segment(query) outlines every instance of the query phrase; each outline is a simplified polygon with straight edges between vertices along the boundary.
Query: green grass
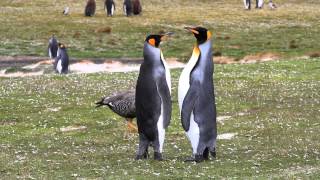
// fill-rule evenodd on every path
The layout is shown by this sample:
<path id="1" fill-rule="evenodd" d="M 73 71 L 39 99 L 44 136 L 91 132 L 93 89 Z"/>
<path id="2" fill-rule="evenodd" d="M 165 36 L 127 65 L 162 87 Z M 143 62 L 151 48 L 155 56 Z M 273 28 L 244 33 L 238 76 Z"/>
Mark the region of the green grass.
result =
<path id="1" fill-rule="evenodd" d="M 130 139 L 124 139 L 125 125 L 124 120 L 105 108 L 96 109 L 93 104 L 102 96 L 126 89 L 134 88 L 138 72 L 122 73 L 72 74 L 64 76 L 50 74 L 46 75 L 22 78 L 0 78 L 0 179 L 74 179 L 78 178 L 97 179 L 149 179 L 154 178 L 169 179 L 193 179 L 197 178 L 206 179 L 214 178 L 267 179 L 317 179 L 320 175 L 320 141 L 319 137 L 320 129 L 320 104 L 319 81 L 320 59 L 309 59 L 311 60 L 281 61 L 257 64 L 236 65 L 216 65 L 214 77 L 216 93 L 218 116 L 232 116 L 228 120 L 218 123 L 218 133 L 237 133 L 236 137 L 230 140 L 219 140 L 217 146 L 217 159 L 199 164 L 182 162 L 191 154 L 191 147 L 181 127 L 177 104 L 177 83 L 181 70 L 172 70 L 173 92 L 173 109 L 172 120 L 166 135 L 164 154 L 166 161 L 159 162 L 152 160 L 134 161 L 138 140 L 137 134 Z M 71 125 L 81 125 L 86 126 L 88 130 L 63 133 L 58 129 Z"/>
<path id="2" fill-rule="evenodd" d="M 71 57 L 91 58 L 96 57 L 108 58 L 113 57 L 141 57 L 143 42 L 147 34 L 160 32 L 160 30 L 177 32 L 175 36 L 163 47 L 166 57 L 175 57 L 184 61 L 190 54 L 195 39 L 183 30 L 184 25 L 201 25 L 210 29 L 213 33 L 214 49 L 226 56 L 230 56 L 240 59 L 246 55 L 267 52 L 277 53 L 285 57 L 300 56 L 319 50 L 320 35 L 320 24 L 318 18 L 320 14 L 320 0 L 293 0 L 289 1 L 283 0 L 276 0 L 279 7 L 276 11 L 269 10 L 267 6 L 262 10 L 244 11 L 242 1 L 236 0 L 216 0 L 212 1 L 204 0 L 195 1 L 189 0 L 142 1 L 143 5 L 143 15 L 129 18 L 123 16 L 121 5 L 122 0 L 116 0 L 117 6 L 116 13 L 113 18 L 107 18 L 103 9 L 103 0 L 97 0 L 97 13 L 95 17 L 87 18 L 83 16 L 85 1 L 78 1 L 70 0 L 61 2 L 44 0 L 1 0 L 0 5 L 1 9 L 0 14 L 0 39 L 2 43 L 0 47 L 0 55 L 22 55 L 45 56 L 48 39 L 52 34 L 56 34 L 59 40 L 68 46 Z M 62 11 L 65 6 L 69 6 L 71 10 L 71 16 L 62 16 Z M 99 28 L 111 27 L 111 33 L 95 33 Z M 290 41 L 295 41 L 296 48 L 290 48 Z"/>

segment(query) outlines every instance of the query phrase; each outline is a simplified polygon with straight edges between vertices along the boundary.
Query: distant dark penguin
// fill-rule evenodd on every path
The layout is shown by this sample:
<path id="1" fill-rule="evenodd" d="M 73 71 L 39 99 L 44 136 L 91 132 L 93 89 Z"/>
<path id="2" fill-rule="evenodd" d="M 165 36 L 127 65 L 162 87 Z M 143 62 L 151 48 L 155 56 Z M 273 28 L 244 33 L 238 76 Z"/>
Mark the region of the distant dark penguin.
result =
<path id="1" fill-rule="evenodd" d="M 95 15 L 96 7 L 96 1 L 94 0 L 88 0 L 85 8 L 85 16 L 93 16 Z"/>
<path id="2" fill-rule="evenodd" d="M 182 126 L 185 131 L 191 143 L 193 151 L 193 157 L 188 160 L 199 162 L 209 159 L 209 151 L 214 158 L 216 154 L 215 148 L 216 146 L 217 128 L 216 123 L 216 111 L 214 91 L 213 78 L 212 44 L 210 31 L 202 27 L 186 27 L 187 30 L 193 33 L 197 40 L 197 42 L 193 50 L 192 56 L 183 70 L 179 79 L 178 94 L 178 98 L 181 117 Z"/>
<path id="3" fill-rule="evenodd" d="M 56 56 L 54 64 L 54 68 L 56 72 L 56 73 L 63 74 L 67 74 L 68 72 L 69 62 L 69 58 L 66 47 L 63 44 L 59 43 L 59 49 L 58 47 L 57 58 Z"/>
<path id="4" fill-rule="evenodd" d="M 141 5 L 140 0 L 134 0 L 132 1 L 133 7 L 133 14 L 135 15 L 139 15 L 140 14 L 142 10 L 142 6 Z"/>
<path id="5" fill-rule="evenodd" d="M 127 16 L 131 16 L 133 12 L 133 8 L 132 1 L 130 0 L 124 0 L 123 7 L 124 14 Z"/>
<path id="6" fill-rule="evenodd" d="M 144 57 L 144 61 L 141 65 L 136 87 L 136 107 L 137 121 L 139 136 L 139 147 L 137 153 L 136 159 L 143 159 L 148 157 L 148 147 L 152 142 L 154 150 L 154 160 L 162 160 L 163 145 L 165 137 L 165 130 L 168 126 L 170 122 L 172 109 L 171 104 L 171 82 L 170 73 L 159 46 L 161 41 L 165 39 L 166 36 L 170 35 L 169 33 L 161 35 L 148 35 L 145 41 L 143 53 Z"/>
<path id="7" fill-rule="evenodd" d="M 115 4 L 113 0 L 105 0 L 105 6 L 104 6 L 107 16 L 113 16 L 115 9 Z"/>
<path id="8" fill-rule="evenodd" d="M 137 127 L 132 123 L 134 117 L 135 118 L 136 117 L 135 98 L 135 90 L 131 90 L 125 92 L 117 93 L 117 94 L 110 97 L 106 97 L 102 98 L 99 102 L 96 102 L 97 107 L 103 106 L 107 106 L 114 112 L 120 116 L 125 118 L 127 122 L 128 129 L 131 133 L 131 131 L 136 132 L 138 131 Z"/>
<path id="9" fill-rule="evenodd" d="M 250 10 L 251 8 L 251 0 L 242 0 L 244 1 L 244 5 L 246 10 Z"/>
<path id="10" fill-rule="evenodd" d="M 51 35 L 53 36 L 49 39 L 48 50 L 48 56 L 52 59 L 53 59 L 57 56 L 58 46 L 58 42 L 54 35 Z"/>

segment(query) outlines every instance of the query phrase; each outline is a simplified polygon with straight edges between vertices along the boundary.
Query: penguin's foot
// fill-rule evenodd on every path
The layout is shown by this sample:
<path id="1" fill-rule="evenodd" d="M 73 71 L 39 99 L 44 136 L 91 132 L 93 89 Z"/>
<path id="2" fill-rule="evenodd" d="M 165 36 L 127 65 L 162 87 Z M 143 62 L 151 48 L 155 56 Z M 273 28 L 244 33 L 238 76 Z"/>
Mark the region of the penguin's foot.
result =
<path id="1" fill-rule="evenodd" d="M 216 151 L 214 150 L 215 151 L 210 151 L 211 156 L 215 159 L 216 157 Z"/>
<path id="2" fill-rule="evenodd" d="M 149 156 L 148 153 L 145 153 L 141 155 L 136 155 L 136 156 L 135 160 L 139 160 L 148 159 Z"/>
<path id="3" fill-rule="evenodd" d="M 161 153 L 158 152 L 154 152 L 154 160 L 163 161 L 164 160 Z"/>
<path id="4" fill-rule="evenodd" d="M 184 162 L 194 162 L 195 161 L 195 157 L 193 155 L 192 157 L 188 157 Z"/>
<path id="5" fill-rule="evenodd" d="M 188 158 L 183 162 L 194 162 L 199 163 L 205 160 L 207 160 L 203 157 L 202 153 L 201 155 L 196 155 Z"/>

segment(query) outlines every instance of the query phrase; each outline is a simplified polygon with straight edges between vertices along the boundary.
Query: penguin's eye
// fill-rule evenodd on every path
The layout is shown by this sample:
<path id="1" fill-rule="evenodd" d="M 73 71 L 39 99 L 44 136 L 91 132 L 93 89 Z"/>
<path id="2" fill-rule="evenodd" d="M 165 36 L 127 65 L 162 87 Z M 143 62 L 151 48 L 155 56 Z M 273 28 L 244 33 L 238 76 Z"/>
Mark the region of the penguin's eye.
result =
<path id="1" fill-rule="evenodd" d="M 155 46 L 156 42 L 155 39 L 151 38 L 153 39 L 149 39 L 148 42 L 150 45 Z"/>

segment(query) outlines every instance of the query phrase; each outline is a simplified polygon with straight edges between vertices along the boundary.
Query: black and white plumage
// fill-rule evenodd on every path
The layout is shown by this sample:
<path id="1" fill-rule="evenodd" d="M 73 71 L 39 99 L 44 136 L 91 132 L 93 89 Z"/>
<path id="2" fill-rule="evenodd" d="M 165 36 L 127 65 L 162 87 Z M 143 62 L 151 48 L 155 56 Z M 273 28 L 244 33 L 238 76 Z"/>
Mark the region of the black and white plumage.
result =
<path id="1" fill-rule="evenodd" d="M 188 138 L 191 143 L 193 152 L 193 156 L 190 160 L 198 162 L 209 159 L 209 152 L 213 157 L 217 156 L 215 151 L 217 134 L 216 115 L 216 110 L 213 80 L 213 68 L 212 51 L 211 32 L 202 27 L 185 27 L 188 31 L 192 32 L 197 40 L 197 43 L 194 47 L 192 55 L 182 72 L 180 76 L 178 90 L 178 98 L 181 117 L 182 126 L 185 131 Z"/>
<path id="2" fill-rule="evenodd" d="M 69 7 L 65 7 L 63 11 L 63 15 L 69 15 L 70 9 Z"/>
<path id="3" fill-rule="evenodd" d="M 69 69 L 69 57 L 67 51 L 67 49 L 64 44 L 59 43 L 58 49 L 57 56 L 55 59 L 54 64 L 54 68 L 56 72 L 56 73 L 63 74 L 67 74 Z"/>
<path id="4" fill-rule="evenodd" d="M 141 5 L 140 0 L 134 0 L 132 1 L 133 7 L 133 13 L 134 15 L 138 15 L 141 14 L 142 10 L 142 6 Z"/>
<path id="5" fill-rule="evenodd" d="M 131 132 L 131 130 L 137 132 L 137 128 L 132 122 L 134 117 L 135 118 L 136 117 L 135 98 L 135 90 L 128 90 L 130 91 L 121 92 L 109 97 L 104 97 L 99 101 L 94 104 L 98 105 L 95 107 L 107 106 L 115 113 L 119 115 L 120 116 L 125 118 L 127 122 L 128 128 Z"/>
<path id="6" fill-rule="evenodd" d="M 107 15 L 108 16 L 113 16 L 115 9 L 115 4 L 113 0 L 105 0 L 105 3 L 104 8 Z"/>
<path id="7" fill-rule="evenodd" d="M 272 9 L 276 9 L 277 8 L 276 4 L 271 1 L 273 0 L 270 0 L 269 3 L 269 8 Z"/>
<path id="8" fill-rule="evenodd" d="M 123 10 L 125 15 L 127 16 L 131 16 L 133 13 L 133 5 L 131 0 L 124 0 L 123 5 Z"/>
<path id="9" fill-rule="evenodd" d="M 95 15 L 96 7 L 96 1 L 94 0 L 88 0 L 85 8 L 85 16 L 90 16 L 88 17 L 93 16 Z"/>
<path id="10" fill-rule="evenodd" d="M 140 67 L 140 69 L 136 87 L 136 104 L 137 122 L 139 134 L 139 147 L 137 153 L 136 159 L 143 159 L 148 157 L 148 147 L 152 142 L 154 151 L 154 160 L 162 160 L 162 153 L 165 136 L 165 131 L 169 124 L 170 123 L 172 107 L 171 98 L 171 83 L 170 72 L 161 51 L 159 47 L 160 43 L 168 34 L 164 34 L 162 35 L 148 35 L 145 41 L 143 52 L 144 60 Z"/>
<path id="11" fill-rule="evenodd" d="M 246 10 L 250 10 L 251 8 L 251 0 L 243 0 L 244 4 Z M 256 0 L 256 8 L 262 9 L 261 8 L 263 7 L 264 1 L 265 0 Z"/>
<path id="12" fill-rule="evenodd" d="M 57 56 L 58 46 L 58 42 L 54 35 L 51 35 L 53 36 L 49 39 L 48 50 L 48 56 L 52 59 L 53 59 Z"/>

